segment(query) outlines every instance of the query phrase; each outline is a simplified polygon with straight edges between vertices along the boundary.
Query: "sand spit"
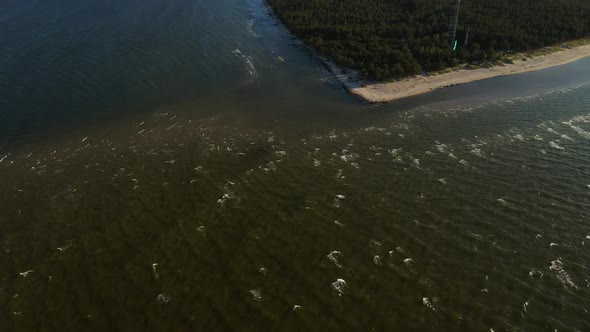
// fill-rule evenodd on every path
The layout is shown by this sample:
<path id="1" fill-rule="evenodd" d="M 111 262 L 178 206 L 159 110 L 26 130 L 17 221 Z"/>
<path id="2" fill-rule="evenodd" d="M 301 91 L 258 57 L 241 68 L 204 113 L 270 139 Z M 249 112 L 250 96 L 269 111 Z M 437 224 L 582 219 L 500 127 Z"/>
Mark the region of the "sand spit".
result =
<path id="1" fill-rule="evenodd" d="M 573 47 L 565 46 L 558 51 L 547 54 L 535 56 L 527 56 L 523 54 L 519 54 L 515 57 L 521 60 L 515 60 L 511 63 L 505 63 L 495 66 L 470 69 L 465 66 L 454 68 L 442 73 L 409 77 L 398 81 L 385 83 L 374 83 L 358 79 L 358 74 L 351 70 L 341 69 L 328 59 L 321 57 L 322 61 L 339 82 L 351 93 L 358 96 L 370 103 L 383 103 L 407 97 L 423 94 L 435 90 L 447 87 L 459 85 L 490 78 L 517 74 L 545 69 L 570 63 L 581 59 L 590 56 L 590 45 L 584 45 Z"/>

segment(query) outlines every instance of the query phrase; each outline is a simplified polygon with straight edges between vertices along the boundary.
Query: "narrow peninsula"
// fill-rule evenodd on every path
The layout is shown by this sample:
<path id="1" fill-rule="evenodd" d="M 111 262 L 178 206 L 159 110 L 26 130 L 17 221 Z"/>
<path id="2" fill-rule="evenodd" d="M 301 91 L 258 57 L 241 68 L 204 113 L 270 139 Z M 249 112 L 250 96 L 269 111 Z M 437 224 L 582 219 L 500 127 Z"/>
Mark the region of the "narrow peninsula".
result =
<path id="1" fill-rule="evenodd" d="M 520 1 L 502 0 L 491 1 L 481 0 L 312 0 L 266 0 L 280 20 L 319 55 L 329 69 L 350 92 L 372 103 L 379 103 L 424 93 L 434 90 L 498 76 L 517 74 L 565 64 L 590 56 L 590 39 L 586 39 L 590 34 L 590 0 L 524 0 Z"/>

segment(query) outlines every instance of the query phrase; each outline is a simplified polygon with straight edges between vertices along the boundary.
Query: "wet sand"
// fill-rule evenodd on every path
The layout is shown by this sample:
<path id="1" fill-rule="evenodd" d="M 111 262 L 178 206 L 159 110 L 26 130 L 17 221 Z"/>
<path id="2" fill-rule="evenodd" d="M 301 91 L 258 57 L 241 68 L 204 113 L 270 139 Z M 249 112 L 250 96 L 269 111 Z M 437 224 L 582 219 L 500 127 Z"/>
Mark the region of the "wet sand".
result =
<path id="1" fill-rule="evenodd" d="M 590 45 L 581 46 L 564 49 L 553 53 L 526 58 L 524 54 L 518 56 L 522 59 L 526 59 L 487 68 L 468 69 L 464 67 L 455 68 L 449 72 L 432 75 L 420 75 L 411 77 L 398 81 L 386 83 L 373 83 L 357 79 L 357 74 L 352 71 L 345 71 L 325 59 L 322 59 L 328 68 L 349 92 L 360 97 L 370 103 L 383 103 L 407 97 L 423 94 L 435 90 L 495 77 L 517 74 L 540 70 L 563 65 L 590 56 Z"/>

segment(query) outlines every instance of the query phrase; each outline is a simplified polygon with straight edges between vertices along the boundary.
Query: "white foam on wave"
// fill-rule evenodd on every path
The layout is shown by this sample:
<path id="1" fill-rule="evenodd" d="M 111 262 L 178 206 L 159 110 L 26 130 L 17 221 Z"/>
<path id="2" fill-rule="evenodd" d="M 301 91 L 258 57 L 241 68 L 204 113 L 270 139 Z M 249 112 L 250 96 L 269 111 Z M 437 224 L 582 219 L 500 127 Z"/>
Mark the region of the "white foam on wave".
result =
<path id="1" fill-rule="evenodd" d="M 544 139 L 539 135 L 535 135 L 534 138 L 535 140 L 539 141 L 543 141 Z"/>
<path id="2" fill-rule="evenodd" d="M 378 241 L 371 239 L 369 242 L 369 246 L 376 249 L 376 248 L 380 248 L 382 245 L 382 243 Z"/>
<path id="3" fill-rule="evenodd" d="M 524 302 L 523 307 L 523 313 L 521 313 L 521 314 L 524 319 L 524 312 L 525 314 L 528 310 L 527 309 L 530 304 L 531 299 L 528 299 Z"/>
<path id="4" fill-rule="evenodd" d="M 277 169 L 277 168 L 276 164 L 272 161 L 271 161 L 264 165 L 260 165 L 259 168 L 260 169 L 267 173 L 272 171 L 276 171 Z"/>
<path id="5" fill-rule="evenodd" d="M 314 159 L 313 161 L 314 167 L 319 167 L 321 165 L 321 161 L 317 160 L 319 159 Z"/>
<path id="6" fill-rule="evenodd" d="M 379 255 L 375 255 L 373 258 L 373 263 L 378 266 L 381 266 L 382 264 L 382 263 L 381 259 Z"/>
<path id="7" fill-rule="evenodd" d="M 580 115 L 572 117 L 569 121 L 563 123 L 590 123 L 590 114 L 585 114 L 587 115 Z"/>
<path id="8" fill-rule="evenodd" d="M 10 153 L 8 154 L 7 154 L 1 158 L 0 159 L 0 163 L 2 163 L 9 155 L 10 157 Z"/>
<path id="9" fill-rule="evenodd" d="M 589 139 L 590 139 L 590 133 L 587 131 L 578 126 L 577 125 L 577 124 L 582 123 L 590 123 L 590 114 L 587 115 L 573 116 L 570 120 L 562 122 L 562 124 L 569 126 L 572 129 L 579 135 L 584 138 Z"/>
<path id="10" fill-rule="evenodd" d="M 572 122 L 575 123 L 590 123 L 590 113 L 587 113 L 589 114 L 575 116 L 569 120 Z"/>
<path id="11" fill-rule="evenodd" d="M 334 200 L 333 206 L 339 208 L 340 206 L 340 202 L 345 199 L 345 196 L 343 195 L 336 195 L 335 199 Z"/>
<path id="12" fill-rule="evenodd" d="M 560 136 L 562 137 L 561 138 L 566 140 L 573 141 L 575 140 L 570 137 L 564 134 Z"/>
<path id="13" fill-rule="evenodd" d="M 196 226 L 196 231 L 197 231 L 203 235 L 203 236 L 207 236 L 207 234 L 206 227 L 202 225 L 197 227 Z"/>
<path id="14" fill-rule="evenodd" d="M 339 263 L 338 258 L 342 256 L 342 253 L 338 251 L 331 251 L 326 257 L 335 265 L 339 268 L 342 268 L 342 265 Z"/>
<path id="15" fill-rule="evenodd" d="M 482 158 L 485 158 L 485 154 L 483 153 L 481 149 L 477 148 L 470 150 L 470 153 Z"/>
<path id="16" fill-rule="evenodd" d="M 560 150 L 564 150 L 566 149 L 562 147 L 557 144 L 556 142 L 552 141 L 550 142 L 549 143 L 549 144 L 552 148 Z"/>
<path id="17" fill-rule="evenodd" d="M 398 149 L 393 148 L 393 149 L 388 150 L 389 154 L 393 157 L 397 157 L 399 153 L 404 149 L 402 148 L 396 148 Z"/>
<path id="18" fill-rule="evenodd" d="M 345 180 L 346 178 L 343 174 L 343 170 L 341 169 L 339 169 L 336 175 L 336 179 L 341 182 Z"/>
<path id="19" fill-rule="evenodd" d="M 441 153 L 447 153 L 449 149 L 449 147 L 445 144 L 439 144 L 435 145 L 437 150 Z"/>
<path id="20" fill-rule="evenodd" d="M 352 164 L 354 162 L 359 158 L 359 155 L 355 153 L 349 153 L 349 151 L 345 149 L 342 150 L 342 156 L 341 154 L 340 159 L 346 163 Z"/>
<path id="21" fill-rule="evenodd" d="M 159 275 L 157 271 L 157 269 L 158 263 L 153 263 L 152 266 L 152 270 L 154 279 L 159 279 Z"/>
<path id="22" fill-rule="evenodd" d="M 29 270 L 24 272 L 19 273 L 19 275 L 23 277 L 24 278 L 25 278 L 30 274 L 36 272 L 33 270 Z"/>
<path id="23" fill-rule="evenodd" d="M 561 134 L 552 128 L 548 128 L 547 131 L 551 133 L 556 135 L 561 136 Z"/>
<path id="24" fill-rule="evenodd" d="M 252 298 L 255 302 L 260 302 L 264 299 L 262 299 L 262 295 L 261 290 L 257 288 L 258 289 L 253 289 L 248 292 L 251 294 Z"/>
<path id="25" fill-rule="evenodd" d="M 384 128 L 380 127 L 370 126 L 362 129 L 366 132 L 371 132 L 375 131 L 380 132 L 384 132 L 387 130 Z"/>
<path id="26" fill-rule="evenodd" d="M 405 130 L 409 130 L 411 126 L 405 123 L 395 123 L 390 127 Z"/>
<path id="27" fill-rule="evenodd" d="M 345 280 L 340 278 L 339 277 L 336 281 L 331 284 L 331 288 L 332 288 L 334 292 L 336 292 L 338 296 L 342 296 L 345 292 L 345 288 L 347 287 L 347 284 Z"/>
<path id="28" fill-rule="evenodd" d="M 335 130 L 333 130 L 328 134 L 328 138 L 331 140 L 333 140 L 337 138 L 338 136 L 336 134 Z"/>
<path id="29" fill-rule="evenodd" d="M 433 311 L 437 311 L 437 306 L 438 298 L 434 297 L 433 296 L 432 301 L 428 298 L 427 297 L 423 297 L 422 299 L 422 303 L 429 309 Z"/>
<path id="30" fill-rule="evenodd" d="M 420 161 L 419 159 L 414 159 L 412 163 L 412 166 L 419 169 L 421 168 Z"/>
<path id="31" fill-rule="evenodd" d="M 250 35 L 257 38 L 260 36 L 254 31 L 254 27 L 255 19 L 251 19 L 247 21 L 246 25 L 246 29 Z"/>
<path id="32" fill-rule="evenodd" d="M 590 139 L 590 132 L 587 131 L 578 126 L 571 125 L 570 127 L 574 130 L 577 134 L 586 139 Z"/>
<path id="33" fill-rule="evenodd" d="M 563 264 L 560 259 L 558 259 L 551 262 L 549 269 L 557 272 L 557 277 L 563 285 L 566 288 L 570 288 L 577 289 L 578 287 L 573 281 L 570 275 L 564 270 L 563 265 Z"/>
<path id="34" fill-rule="evenodd" d="M 536 270 L 532 270 L 530 271 L 529 272 L 529 276 L 533 278 L 540 279 L 543 277 L 543 273 L 540 271 Z"/>
<path id="35" fill-rule="evenodd" d="M 509 203 L 505 200 L 502 198 L 498 198 L 497 201 L 501 204 L 505 206 L 509 206 Z"/>
<path id="36" fill-rule="evenodd" d="M 251 62 L 255 59 L 250 56 L 245 56 L 244 59 L 244 63 L 246 66 L 246 68 L 252 77 L 255 78 L 258 76 L 258 72 L 256 71 L 256 67 L 254 67 L 254 63 Z"/>
<path id="37" fill-rule="evenodd" d="M 157 303 L 160 304 L 165 304 L 171 301 L 170 297 L 165 293 L 162 293 L 157 296 Z"/>
<path id="38" fill-rule="evenodd" d="M 217 203 L 220 204 L 224 204 L 226 201 L 231 200 L 236 198 L 236 196 L 234 192 L 227 192 L 223 194 L 222 197 L 217 200 Z"/>
<path id="39" fill-rule="evenodd" d="M 236 49 L 231 52 L 243 63 L 243 64 L 245 68 L 250 74 L 253 77 L 251 78 L 255 78 L 259 75 L 253 63 L 254 59 L 250 56 L 245 55 L 238 49 Z"/>

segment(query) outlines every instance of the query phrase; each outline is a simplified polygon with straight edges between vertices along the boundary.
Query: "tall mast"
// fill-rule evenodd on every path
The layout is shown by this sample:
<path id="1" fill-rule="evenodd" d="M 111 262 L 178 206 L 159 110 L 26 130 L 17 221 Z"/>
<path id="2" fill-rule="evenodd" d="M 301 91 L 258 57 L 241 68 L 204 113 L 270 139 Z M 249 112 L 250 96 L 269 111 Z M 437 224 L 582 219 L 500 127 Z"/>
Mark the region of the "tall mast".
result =
<path id="1" fill-rule="evenodd" d="M 470 27 L 468 27 L 467 32 L 465 38 L 464 45 L 464 49 L 466 49 L 468 44 L 469 39 Z"/>
<path id="2" fill-rule="evenodd" d="M 451 26 L 450 43 L 451 47 L 455 48 L 456 46 L 456 33 L 458 22 L 458 20 L 460 5 L 461 0 L 457 0 L 457 2 L 455 6 L 455 10 Z"/>

